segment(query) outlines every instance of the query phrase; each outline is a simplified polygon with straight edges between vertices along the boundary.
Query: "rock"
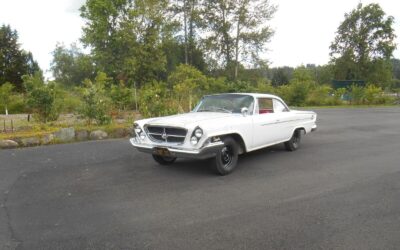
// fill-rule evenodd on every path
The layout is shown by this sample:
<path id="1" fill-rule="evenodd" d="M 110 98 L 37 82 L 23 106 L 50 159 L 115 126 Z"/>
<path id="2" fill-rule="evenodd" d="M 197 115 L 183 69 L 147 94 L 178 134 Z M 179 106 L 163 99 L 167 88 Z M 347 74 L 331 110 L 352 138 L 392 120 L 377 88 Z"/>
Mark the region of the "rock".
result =
<path id="1" fill-rule="evenodd" d="M 75 135 L 77 140 L 81 141 L 86 140 L 88 139 L 89 135 L 88 131 L 86 130 L 78 130 L 80 131 L 76 131 Z"/>
<path id="2" fill-rule="evenodd" d="M 99 130 L 95 130 L 90 133 L 90 139 L 95 140 L 100 140 L 104 139 L 108 137 L 108 135 L 105 131 Z"/>
<path id="3" fill-rule="evenodd" d="M 18 143 L 12 140 L 0 140 L 0 149 L 9 149 L 18 147 Z"/>
<path id="4" fill-rule="evenodd" d="M 128 135 L 128 131 L 124 128 L 118 128 L 114 129 L 111 133 L 111 137 L 116 138 L 122 138 Z"/>
<path id="5" fill-rule="evenodd" d="M 75 139 L 75 129 L 71 127 L 72 128 L 63 128 L 56 132 L 54 134 L 55 139 L 61 142 L 66 142 L 71 141 Z"/>
<path id="6" fill-rule="evenodd" d="M 22 145 L 22 146 L 27 147 L 35 146 L 40 145 L 40 139 L 37 137 L 31 137 L 27 138 L 23 138 L 20 140 Z"/>
<path id="7" fill-rule="evenodd" d="M 44 135 L 41 139 L 42 144 L 51 144 L 49 143 L 53 142 L 54 138 L 54 135 L 52 134 L 48 134 Z"/>

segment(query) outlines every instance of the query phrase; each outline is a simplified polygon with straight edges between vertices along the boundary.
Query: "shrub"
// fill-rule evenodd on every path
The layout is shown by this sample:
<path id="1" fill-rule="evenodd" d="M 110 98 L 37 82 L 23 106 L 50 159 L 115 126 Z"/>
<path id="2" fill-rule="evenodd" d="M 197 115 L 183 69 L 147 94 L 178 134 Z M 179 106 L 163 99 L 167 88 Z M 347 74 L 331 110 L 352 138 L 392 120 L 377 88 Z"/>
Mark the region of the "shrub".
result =
<path id="1" fill-rule="evenodd" d="M 353 84 L 350 88 L 350 90 L 349 95 L 351 104 L 356 105 L 362 104 L 364 99 L 364 88 Z"/>
<path id="2" fill-rule="evenodd" d="M 87 79 L 84 81 L 86 88 L 83 89 L 83 104 L 79 112 L 83 117 L 87 119 L 87 122 L 90 126 L 94 121 L 100 125 L 109 124 L 111 121 L 111 117 L 108 115 L 110 110 L 110 102 L 106 97 L 104 93 L 104 88 L 101 82 L 97 82 L 96 81 L 94 85 L 90 80 Z"/>
<path id="3" fill-rule="evenodd" d="M 345 88 L 339 88 L 335 90 L 334 89 L 330 105 L 340 105 L 344 102 L 342 101 L 347 91 Z"/>
<path id="4" fill-rule="evenodd" d="M 381 97 L 383 92 L 381 87 L 378 87 L 371 84 L 369 84 L 364 90 L 364 101 L 365 103 L 370 105 L 373 104 L 384 104 L 385 100 L 381 99 L 380 97 Z M 383 103 L 379 103 L 382 102 L 383 100 Z"/>
<path id="5" fill-rule="evenodd" d="M 125 110 L 130 107 L 132 107 L 133 101 L 134 103 L 133 90 L 131 89 L 126 87 L 122 81 L 121 80 L 119 86 L 115 85 L 111 86 L 110 95 L 112 101 L 115 107 L 120 110 Z"/>
<path id="6" fill-rule="evenodd" d="M 54 121 L 58 119 L 59 113 L 56 107 L 55 102 L 56 97 L 55 93 L 54 86 L 50 85 L 44 85 L 42 86 L 33 88 L 28 94 L 28 99 L 27 103 L 33 111 L 35 117 L 40 121 L 45 123 L 49 121 Z"/>
<path id="7" fill-rule="evenodd" d="M 0 104 L 5 112 L 6 115 L 8 115 L 8 109 L 12 99 L 11 97 L 14 86 L 11 83 L 7 82 L 0 86 Z"/>
<path id="8" fill-rule="evenodd" d="M 307 98 L 307 105 L 327 105 L 331 103 L 330 101 L 332 98 L 330 95 L 331 92 L 332 94 L 332 88 L 326 85 L 322 85 L 316 87 L 311 90 L 310 91 Z"/>
<path id="9" fill-rule="evenodd" d="M 146 84 L 140 89 L 139 94 L 139 110 L 141 114 L 145 117 L 154 117 L 172 114 L 176 113 L 183 110 L 179 110 L 179 105 L 178 101 L 172 98 L 168 95 L 168 91 L 165 83 L 159 82 L 154 81 L 154 82 Z"/>
<path id="10" fill-rule="evenodd" d="M 177 99 L 180 109 L 187 111 L 191 110 L 193 106 L 194 100 L 198 99 L 202 93 L 206 92 L 209 88 L 207 79 L 205 75 L 201 72 L 195 68 L 191 66 L 182 64 L 178 66 L 174 72 L 172 72 L 168 79 L 169 86 L 172 88 Z"/>
<path id="11" fill-rule="evenodd" d="M 13 94 L 11 98 L 12 100 L 9 105 L 8 107 L 9 111 L 9 113 L 16 114 L 21 113 L 25 113 L 27 109 L 26 106 L 26 104 L 24 96 L 21 94 Z"/>

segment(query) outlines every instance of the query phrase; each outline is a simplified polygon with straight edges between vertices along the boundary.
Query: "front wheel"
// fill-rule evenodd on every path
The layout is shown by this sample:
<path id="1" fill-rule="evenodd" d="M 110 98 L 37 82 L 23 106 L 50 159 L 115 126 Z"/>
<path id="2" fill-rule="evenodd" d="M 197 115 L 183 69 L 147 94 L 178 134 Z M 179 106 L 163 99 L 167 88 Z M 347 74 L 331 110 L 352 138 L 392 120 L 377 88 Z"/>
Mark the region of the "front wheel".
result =
<path id="1" fill-rule="evenodd" d="M 300 129 L 296 130 L 295 130 L 290 140 L 284 143 L 286 150 L 290 151 L 294 151 L 298 149 L 300 145 L 302 134 L 302 130 Z"/>
<path id="2" fill-rule="evenodd" d="M 177 157 L 171 157 L 161 156 L 153 154 L 153 156 L 152 154 L 154 160 L 158 163 L 162 165 L 169 165 L 175 162 L 176 158 Z"/>
<path id="3" fill-rule="evenodd" d="M 224 145 L 217 153 L 215 159 L 215 168 L 217 173 L 221 175 L 226 175 L 232 172 L 236 166 L 237 165 L 238 157 L 239 146 L 238 145 L 234 139 L 230 137 L 228 137 L 223 140 L 224 144 Z"/>

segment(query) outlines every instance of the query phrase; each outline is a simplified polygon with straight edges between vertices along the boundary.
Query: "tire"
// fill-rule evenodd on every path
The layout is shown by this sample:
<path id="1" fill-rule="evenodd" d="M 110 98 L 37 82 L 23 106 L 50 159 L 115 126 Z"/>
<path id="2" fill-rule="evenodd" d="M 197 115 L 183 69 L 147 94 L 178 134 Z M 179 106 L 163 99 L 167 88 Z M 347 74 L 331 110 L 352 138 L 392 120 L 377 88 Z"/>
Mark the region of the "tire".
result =
<path id="1" fill-rule="evenodd" d="M 290 140 L 284 143 L 286 150 L 290 151 L 294 151 L 298 149 L 300 145 L 302 135 L 303 131 L 300 129 L 296 130 L 295 130 Z"/>
<path id="2" fill-rule="evenodd" d="M 239 146 L 236 141 L 232 138 L 230 137 L 226 137 L 228 138 L 223 139 L 224 145 L 217 153 L 215 159 L 215 169 L 218 175 L 226 175 L 232 172 L 235 168 L 237 164 L 238 158 Z"/>
<path id="3" fill-rule="evenodd" d="M 166 157 L 153 154 L 153 156 L 152 154 L 154 160 L 161 165 L 170 165 L 174 163 L 176 159 L 176 157 Z"/>

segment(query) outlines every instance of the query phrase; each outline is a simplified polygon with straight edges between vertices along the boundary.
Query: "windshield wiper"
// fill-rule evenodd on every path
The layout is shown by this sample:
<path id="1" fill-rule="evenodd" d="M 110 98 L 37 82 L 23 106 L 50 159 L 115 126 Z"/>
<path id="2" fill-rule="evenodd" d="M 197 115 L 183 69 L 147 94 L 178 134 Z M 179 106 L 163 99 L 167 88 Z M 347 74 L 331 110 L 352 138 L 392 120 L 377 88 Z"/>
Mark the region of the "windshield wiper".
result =
<path id="1" fill-rule="evenodd" d="M 216 110 L 220 110 L 228 113 L 232 113 L 233 112 L 227 109 L 218 107 L 217 109 L 216 107 Z"/>
<path id="2" fill-rule="evenodd" d="M 218 111 L 222 111 L 227 113 L 231 113 L 233 112 L 224 108 L 217 107 L 213 107 L 213 109 L 201 109 L 196 111 L 199 112 L 216 112 L 218 109 Z"/>

